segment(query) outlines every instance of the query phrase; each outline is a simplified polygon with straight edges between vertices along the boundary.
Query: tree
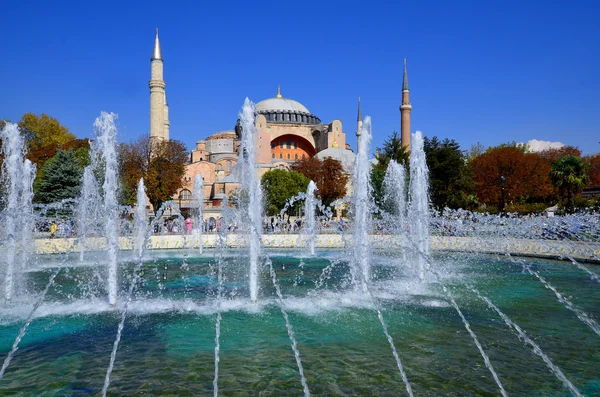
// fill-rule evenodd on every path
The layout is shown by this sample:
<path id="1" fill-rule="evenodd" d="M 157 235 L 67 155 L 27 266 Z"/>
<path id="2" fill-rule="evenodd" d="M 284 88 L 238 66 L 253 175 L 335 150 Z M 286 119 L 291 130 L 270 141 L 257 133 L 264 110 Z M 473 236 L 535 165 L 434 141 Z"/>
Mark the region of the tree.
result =
<path id="1" fill-rule="evenodd" d="M 489 205 L 497 205 L 502 206 L 507 203 L 526 203 L 547 201 L 554 191 L 549 177 L 550 169 L 549 163 L 535 153 L 526 153 L 516 146 L 505 145 L 490 149 L 476 158 L 469 164 L 475 184 L 476 193 L 480 202 Z"/>
<path id="2" fill-rule="evenodd" d="M 267 210 L 267 215 L 276 215 L 284 208 L 286 201 L 292 197 L 296 196 L 301 192 L 305 192 L 310 181 L 307 177 L 299 172 L 280 169 L 274 169 L 266 172 L 261 179 L 262 188 L 265 194 L 265 202 Z"/>
<path id="3" fill-rule="evenodd" d="M 317 193 L 324 205 L 329 205 L 334 201 L 345 196 L 346 192 L 346 185 L 348 181 L 348 177 L 343 168 L 341 162 L 330 157 L 320 160 L 314 157 L 297 161 L 292 165 L 292 169 L 304 175 L 310 180 L 314 181 L 318 189 Z"/>
<path id="4" fill-rule="evenodd" d="M 561 192 L 566 193 L 569 207 L 569 212 L 573 214 L 575 206 L 574 202 L 575 196 L 586 184 L 587 180 L 586 169 L 586 163 L 579 157 L 570 155 L 561 158 L 553 163 L 551 173 L 551 177 L 554 184 Z"/>
<path id="5" fill-rule="evenodd" d="M 40 171 L 34 185 L 34 189 L 36 201 L 42 203 L 53 203 L 69 198 L 73 199 L 77 198 L 80 194 L 83 169 L 73 151 L 68 151 L 60 150 L 52 158 L 48 160 Z"/>
<path id="6" fill-rule="evenodd" d="M 79 162 L 82 168 L 90 164 L 89 152 L 90 147 L 88 139 L 74 139 L 63 144 L 59 144 L 54 142 L 41 148 L 27 152 L 27 157 L 32 163 L 37 165 L 38 170 L 42 170 L 46 161 L 55 156 L 57 152 L 61 149 L 65 151 L 74 151 Z"/>
<path id="7" fill-rule="evenodd" d="M 470 162 L 477 157 L 485 153 L 486 149 L 484 145 L 479 142 L 475 143 L 477 144 L 472 144 L 470 148 L 465 152 L 465 156 L 467 160 L 467 162 Z"/>
<path id="8" fill-rule="evenodd" d="M 399 164 L 408 164 L 409 160 L 409 152 L 407 152 L 405 147 L 402 146 L 401 138 L 395 130 L 390 137 L 385 141 L 381 149 L 377 148 L 377 152 L 376 157 L 378 161 L 378 164 L 387 169 L 387 164 L 388 166 L 390 160 L 395 160 Z"/>
<path id="9" fill-rule="evenodd" d="M 183 186 L 183 177 L 185 173 L 185 165 L 188 159 L 187 149 L 182 142 L 175 140 L 155 140 L 147 136 L 143 136 L 129 144 L 121 144 L 120 149 L 120 172 L 122 181 L 123 201 L 129 204 L 135 203 L 137 187 L 140 178 L 144 178 L 148 198 L 154 209 L 158 210 L 163 202 L 170 200 L 175 193 Z"/>
<path id="10" fill-rule="evenodd" d="M 408 169 L 410 156 L 408 151 L 402 145 L 401 138 L 395 130 L 390 137 L 388 137 L 381 148 L 376 148 L 376 163 L 372 168 L 370 177 L 373 190 L 373 198 L 376 204 L 380 209 L 384 209 L 384 204 L 383 200 L 385 192 L 383 184 L 388 165 L 391 160 L 395 161 L 399 164 L 404 164 Z"/>
<path id="11" fill-rule="evenodd" d="M 69 132 L 68 128 L 64 126 L 55 118 L 43 113 L 40 117 L 32 113 L 25 113 L 22 117 L 18 125 L 28 145 L 29 150 L 36 150 L 53 143 L 60 145 L 75 139 L 75 135 Z"/>
<path id="12" fill-rule="evenodd" d="M 509 148 L 514 148 L 518 149 L 521 153 L 528 153 L 530 152 L 530 148 L 528 144 L 520 143 L 519 143 L 515 141 L 511 141 L 511 142 L 502 143 L 496 146 L 492 146 L 487 148 L 486 152 L 488 152 L 492 151 L 496 149 Z"/>
<path id="13" fill-rule="evenodd" d="M 571 146 L 562 146 L 564 147 L 547 149 L 538 153 L 541 157 L 548 161 L 551 166 L 555 161 L 561 158 L 567 156 L 572 156 L 581 157 L 581 151 L 577 147 Z"/>
<path id="14" fill-rule="evenodd" d="M 588 175 L 588 187 L 595 187 L 600 186 L 600 154 L 595 154 L 593 155 L 589 155 L 582 158 L 586 164 L 587 171 Z"/>
<path id="15" fill-rule="evenodd" d="M 430 191 L 430 196 L 432 204 L 439 210 L 446 207 L 455 208 L 465 208 L 467 205 L 466 197 L 474 192 L 472 177 L 470 170 L 467 166 L 465 156 L 461 150 L 459 144 L 454 140 L 445 139 L 441 142 L 436 136 L 431 139 L 424 137 L 424 149 L 426 156 L 427 165 L 429 169 Z"/>

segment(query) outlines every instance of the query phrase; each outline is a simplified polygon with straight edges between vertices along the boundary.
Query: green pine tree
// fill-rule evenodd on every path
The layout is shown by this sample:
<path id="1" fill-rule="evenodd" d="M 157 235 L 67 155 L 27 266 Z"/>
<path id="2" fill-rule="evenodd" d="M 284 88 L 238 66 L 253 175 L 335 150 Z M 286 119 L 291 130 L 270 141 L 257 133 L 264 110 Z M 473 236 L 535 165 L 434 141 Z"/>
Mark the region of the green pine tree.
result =
<path id="1" fill-rule="evenodd" d="M 81 162 L 76 153 L 69 151 L 59 150 L 53 157 L 46 162 L 40 171 L 34 185 L 35 200 L 40 203 L 53 203 L 69 198 L 76 199 L 80 194 L 83 169 Z"/>

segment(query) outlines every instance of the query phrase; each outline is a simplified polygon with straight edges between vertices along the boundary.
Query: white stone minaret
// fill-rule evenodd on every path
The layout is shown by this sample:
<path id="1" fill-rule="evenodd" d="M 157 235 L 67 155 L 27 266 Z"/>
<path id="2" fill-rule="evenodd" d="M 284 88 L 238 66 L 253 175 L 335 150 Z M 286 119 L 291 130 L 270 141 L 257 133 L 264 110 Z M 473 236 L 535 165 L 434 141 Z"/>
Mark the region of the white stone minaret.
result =
<path id="1" fill-rule="evenodd" d="M 169 140 L 168 104 L 167 106 L 165 89 L 166 85 L 163 78 L 163 61 L 160 46 L 157 27 L 153 54 L 151 60 L 151 80 L 149 81 L 150 95 L 150 137 L 163 140 Z"/>
<path id="2" fill-rule="evenodd" d="M 166 140 L 169 140 L 169 131 L 170 127 L 169 114 L 169 108 L 166 94 L 166 90 L 165 89 L 164 104 L 164 135 Z"/>

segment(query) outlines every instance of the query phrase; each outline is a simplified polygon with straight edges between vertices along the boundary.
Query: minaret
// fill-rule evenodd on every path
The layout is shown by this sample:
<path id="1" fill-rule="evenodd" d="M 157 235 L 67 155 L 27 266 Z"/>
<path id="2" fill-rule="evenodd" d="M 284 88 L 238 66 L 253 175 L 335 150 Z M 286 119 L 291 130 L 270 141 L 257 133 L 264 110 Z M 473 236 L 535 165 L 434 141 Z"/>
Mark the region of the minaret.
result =
<path id="1" fill-rule="evenodd" d="M 164 104 L 164 135 L 168 141 L 169 137 L 169 131 L 170 127 L 169 114 L 169 108 L 166 94 L 166 90 L 165 89 Z"/>
<path id="2" fill-rule="evenodd" d="M 406 148 L 407 151 L 410 151 L 410 115 L 412 107 L 410 103 L 409 96 L 409 90 L 407 73 L 406 62 L 406 57 L 404 60 L 404 69 L 402 89 L 402 103 L 400 107 L 401 119 L 401 142 L 402 146 Z"/>
<path id="3" fill-rule="evenodd" d="M 151 59 L 151 80 L 149 81 L 150 95 L 150 137 L 153 138 L 169 140 L 168 129 L 168 112 L 166 103 L 165 84 L 163 77 L 163 61 L 160 46 L 157 27 L 153 53 Z"/>
<path id="4" fill-rule="evenodd" d="M 356 133 L 357 139 L 357 153 L 358 153 L 360 146 L 360 141 L 362 125 L 363 121 L 362 120 L 362 111 L 360 101 L 360 97 L 358 97 L 358 102 L 357 123 L 357 129 Z"/>

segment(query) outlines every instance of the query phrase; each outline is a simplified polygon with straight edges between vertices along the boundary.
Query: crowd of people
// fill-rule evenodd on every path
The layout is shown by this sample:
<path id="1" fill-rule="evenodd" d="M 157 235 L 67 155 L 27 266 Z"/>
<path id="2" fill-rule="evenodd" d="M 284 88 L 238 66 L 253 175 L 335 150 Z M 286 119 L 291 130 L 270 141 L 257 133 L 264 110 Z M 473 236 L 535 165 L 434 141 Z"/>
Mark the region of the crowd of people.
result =
<path id="1" fill-rule="evenodd" d="M 296 218 L 263 217 L 263 233 L 268 234 L 287 234 L 300 233 L 307 228 L 306 220 L 302 217 Z M 169 217 L 153 224 L 153 233 L 162 235 L 169 234 L 192 234 L 197 228 L 197 221 L 189 216 L 185 218 L 179 217 Z M 77 226 L 69 219 L 64 220 L 56 220 L 49 223 L 43 228 L 37 228 L 38 232 L 42 232 L 42 229 L 49 233 L 49 238 L 65 238 L 76 237 L 78 233 Z M 234 233 L 239 231 L 240 227 L 236 222 L 229 222 L 227 225 L 223 225 L 223 217 L 205 219 L 201 225 L 203 233 L 219 233 L 224 226 L 229 233 Z M 317 232 L 326 233 L 344 233 L 349 227 L 348 222 L 342 218 L 336 219 L 320 219 L 317 223 Z M 119 234 L 124 235 L 132 234 L 134 225 L 129 219 L 125 222 L 121 222 Z M 98 235 L 94 231 L 90 230 L 88 235 Z"/>

